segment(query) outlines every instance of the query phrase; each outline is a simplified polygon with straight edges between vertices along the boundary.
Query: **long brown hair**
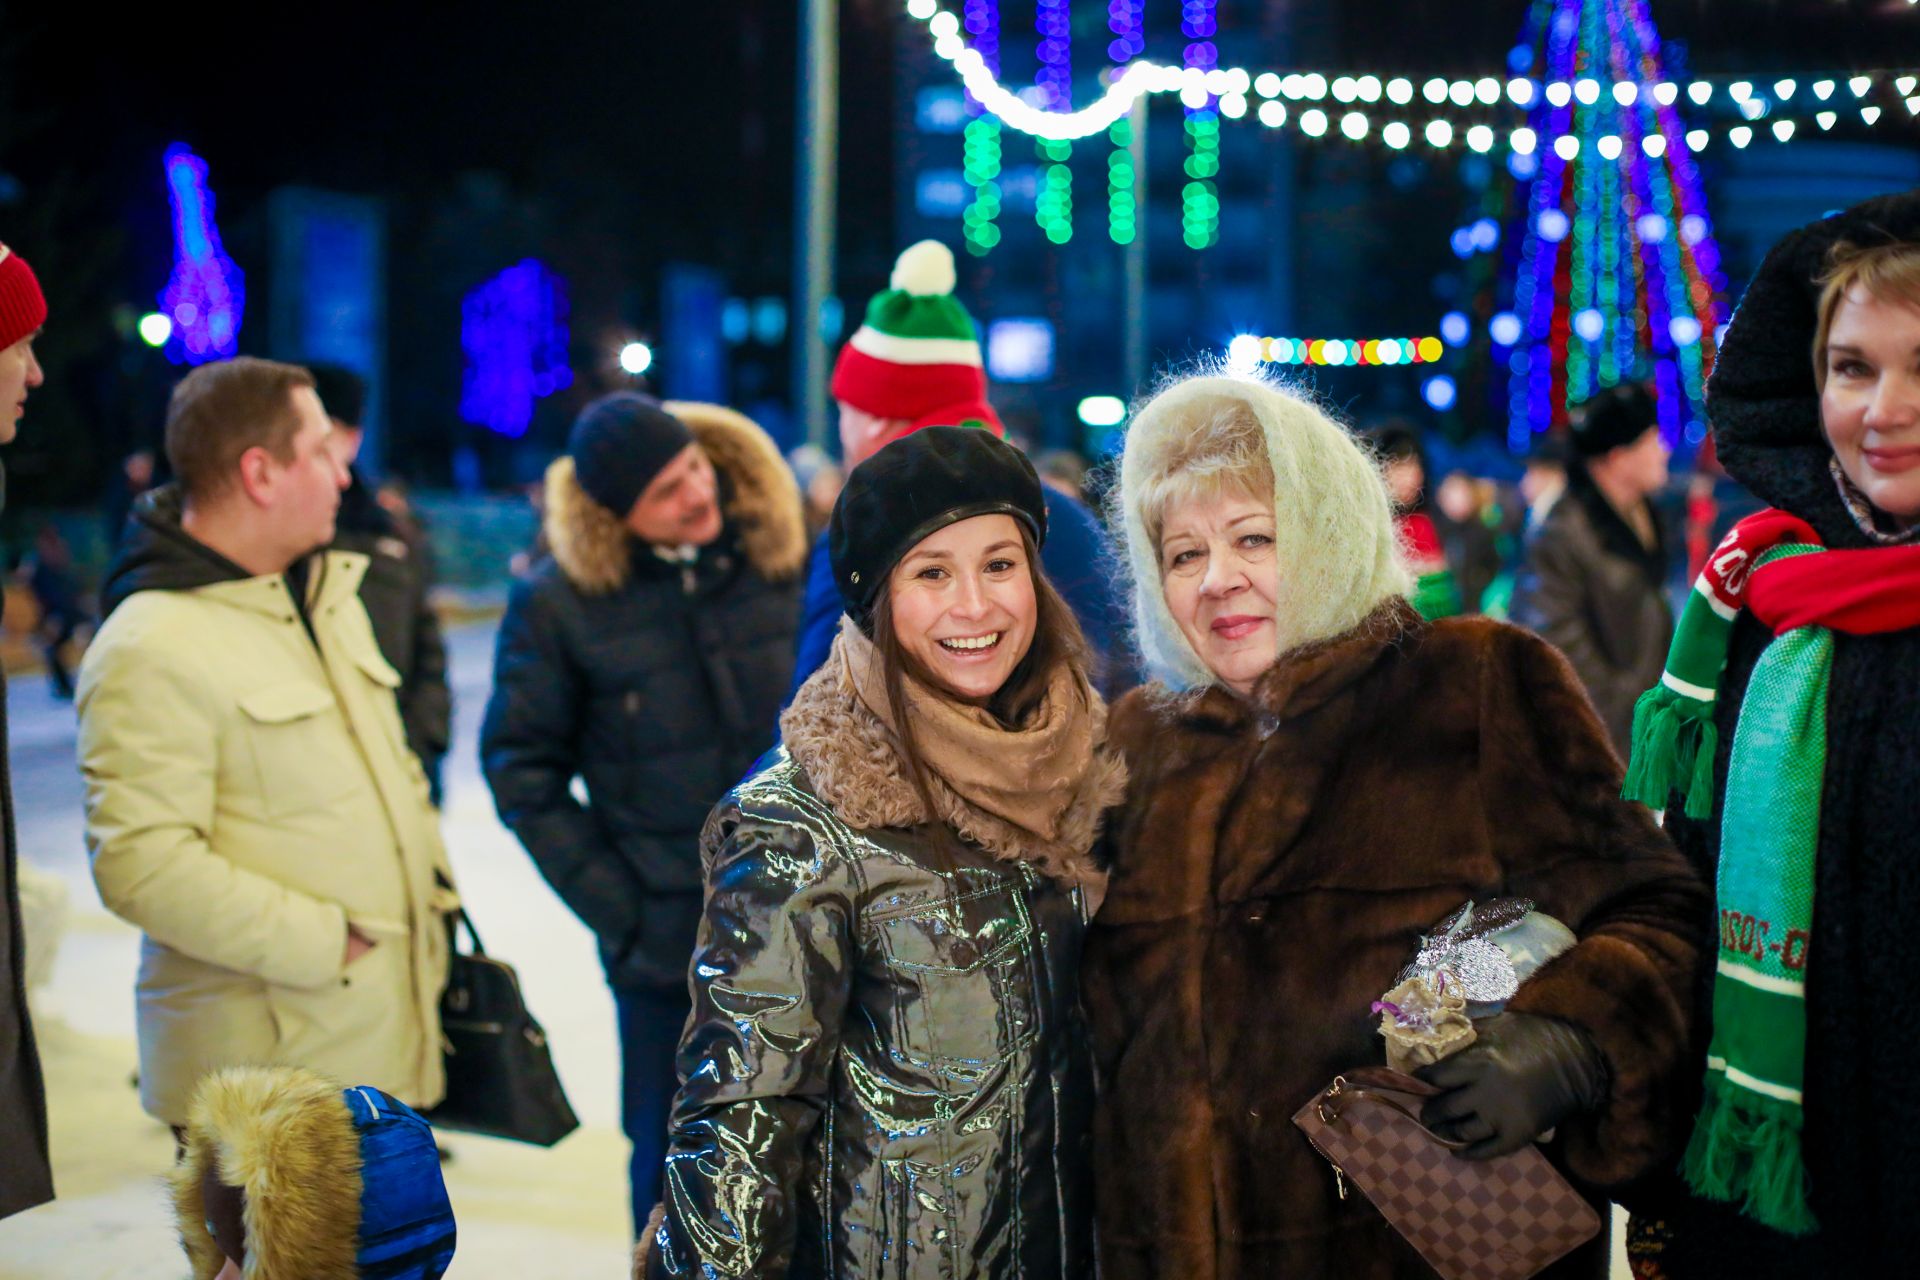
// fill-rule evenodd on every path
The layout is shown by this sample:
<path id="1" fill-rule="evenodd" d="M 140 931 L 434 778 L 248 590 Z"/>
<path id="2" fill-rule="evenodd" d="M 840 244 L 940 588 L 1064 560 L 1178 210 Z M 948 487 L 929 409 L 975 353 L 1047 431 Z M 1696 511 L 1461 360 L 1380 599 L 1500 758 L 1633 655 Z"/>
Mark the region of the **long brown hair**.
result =
<path id="1" fill-rule="evenodd" d="M 1004 727 L 1017 730 L 1043 702 L 1055 670 L 1064 662 L 1085 683 L 1092 679 L 1090 650 L 1075 615 L 1045 576 L 1031 531 L 1025 523 L 1016 520 L 1034 589 L 1036 608 L 1034 634 L 1029 649 L 1001 687 L 983 706 Z M 904 684 L 910 676 L 935 691 L 941 688 L 928 670 L 908 652 L 893 627 L 891 612 L 891 573 L 876 594 L 871 614 L 873 640 L 881 660 L 888 710 L 904 770 L 929 817 L 938 824 L 928 766 L 908 720 Z"/>

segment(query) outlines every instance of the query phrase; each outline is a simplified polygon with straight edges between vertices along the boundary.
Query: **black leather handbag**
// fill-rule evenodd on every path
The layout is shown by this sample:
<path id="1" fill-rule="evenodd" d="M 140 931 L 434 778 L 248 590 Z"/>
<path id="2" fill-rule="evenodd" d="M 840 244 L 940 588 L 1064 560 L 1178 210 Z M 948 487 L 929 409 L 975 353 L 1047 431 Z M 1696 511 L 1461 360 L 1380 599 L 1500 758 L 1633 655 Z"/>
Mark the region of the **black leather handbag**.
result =
<path id="1" fill-rule="evenodd" d="M 548 1147 L 569 1134 L 580 1125 L 557 1076 L 544 1032 L 525 1006 L 514 968 L 487 955 L 464 908 L 449 916 L 450 973 L 440 1006 L 447 1096 L 425 1117 L 436 1127 L 482 1134 Z M 456 932 L 463 924 L 473 947 L 470 953 L 459 951 Z"/>

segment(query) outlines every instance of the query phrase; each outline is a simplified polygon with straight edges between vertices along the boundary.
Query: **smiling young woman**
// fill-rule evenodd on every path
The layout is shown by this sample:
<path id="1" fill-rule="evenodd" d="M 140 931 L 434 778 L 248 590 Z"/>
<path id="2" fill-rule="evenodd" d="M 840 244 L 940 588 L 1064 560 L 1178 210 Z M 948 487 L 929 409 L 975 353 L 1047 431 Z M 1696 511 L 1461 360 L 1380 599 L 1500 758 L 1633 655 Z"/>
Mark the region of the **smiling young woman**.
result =
<path id="1" fill-rule="evenodd" d="M 670 1128 L 666 1199 L 642 1239 L 639 1274 L 1047 1277 L 1068 1280 L 1093 1274 L 1089 1130 L 1093 1085 L 1077 991 L 1081 939 L 1104 878 L 1088 860 L 1101 813 L 1119 796 L 1124 769 L 1104 748 L 1105 710 L 1089 683 L 1084 646 L 1072 615 L 1037 567 L 1047 528 L 1045 499 L 1030 463 L 986 431 L 931 426 L 887 446 L 853 471 L 834 510 L 828 545 L 845 612 L 830 660 L 806 682 L 781 722 L 786 746 L 721 802 L 706 826 L 707 906 L 690 975 L 695 1007 L 679 1051 L 688 1068 Z"/>

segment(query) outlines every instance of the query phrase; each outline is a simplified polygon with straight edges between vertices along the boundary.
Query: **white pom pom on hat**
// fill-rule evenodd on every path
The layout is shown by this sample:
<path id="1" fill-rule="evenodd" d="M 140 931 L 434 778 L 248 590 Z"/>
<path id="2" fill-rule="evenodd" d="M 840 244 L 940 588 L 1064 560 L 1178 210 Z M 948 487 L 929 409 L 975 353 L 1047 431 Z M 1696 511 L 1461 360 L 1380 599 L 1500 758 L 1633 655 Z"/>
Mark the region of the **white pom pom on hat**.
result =
<path id="1" fill-rule="evenodd" d="M 940 241 L 928 239 L 909 246 L 898 257 L 890 278 L 890 288 L 915 296 L 938 296 L 952 294 L 957 282 L 955 259 L 950 249 Z"/>

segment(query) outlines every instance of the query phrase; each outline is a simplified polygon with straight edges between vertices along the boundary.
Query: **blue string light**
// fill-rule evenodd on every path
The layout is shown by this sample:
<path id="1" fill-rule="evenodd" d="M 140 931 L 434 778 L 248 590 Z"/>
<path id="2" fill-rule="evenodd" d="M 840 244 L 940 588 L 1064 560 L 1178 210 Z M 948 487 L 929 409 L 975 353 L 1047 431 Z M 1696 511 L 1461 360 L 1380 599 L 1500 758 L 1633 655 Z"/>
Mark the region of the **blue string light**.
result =
<path id="1" fill-rule="evenodd" d="M 1210 96 L 1187 108 L 1185 124 L 1190 150 L 1184 166 L 1189 180 L 1182 189 L 1184 243 L 1197 251 L 1211 247 L 1219 240 L 1220 204 L 1214 179 L 1219 171 L 1219 141 L 1220 117 Z M 1212 38 L 1217 32 L 1217 0 L 1182 0 L 1182 32 L 1189 40 L 1183 55 L 1185 66 L 1209 71 L 1218 66 L 1218 53 Z"/>
<path id="2" fill-rule="evenodd" d="M 998 118 L 985 112 L 969 91 L 966 104 L 972 117 L 964 129 L 963 154 L 964 176 L 975 194 L 963 213 L 963 241 L 969 254 L 982 257 L 1000 242 L 1002 232 L 995 222 L 1001 212 L 1003 191 L 999 180 L 1003 167 L 1002 126 Z M 967 0 L 964 10 L 964 23 L 973 47 L 996 77 L 1000 70 L 1000 18 L 997 0 Z"/>
<path id="3" fill-rule="evenodd" d="M 1039 63 L 1035 81 L 1051 111 L 1072 110 L 1071 67 L 1071 21 L 1070 0 L 1037 0 L 1035 24 L 1040 37 L 1036 52 Z M 1036 152 L 1043 162 L 1036 204 L 1036 222 L 1051 243 L 1062 245 L 1072 238 L 1071 144 L 1063 140 L 1036 139 Z"/>
<path id="4" fill-rule="evenodd" d="M 1123 117 L 1110 126 L 1108 135 L 1112 148 L 1108 157 L 1108 211 L 1110 239 L 1117 244 L 1130 244 L 1137 237 L 1140 212 L 1137 197 L 1137 178 L 1132 157 L 1133 125 L 1131 118 Z M 1144 0 L 1110 0 L 1108 8 L 1108 27 L 1114 38 L 1108 45 L 1108 57 L 1119 67 L 1141 54 L 1144 49 Z"/>
<path id="5" fill-rule="evenodd" d="M 535 401 L 572 385 L 573 376 L 568 360 L 567 300 L 563 282 L 538 261 L 528 259 L 506 269 L 468 293 L 462 304 L 462 343 L 466 359 L 460 410 L 464 420 L 509 437 L 523 436 L 531 423 Z"/>
<path id="6" fill-rule="evenodd" d="M 236 355 L 245 299 L 244 274 L 225 251 L 214 215 L 214 196 L 207 182 L 208 164 L 183 144 L 175 143 L 164 152 L 164 168 L 173 222 L 175 260 L 168 282 L 158 297 L 160 311 L 172 320 L 172 335 L 164 350 L 174 363 L 200 364 Z"/>

